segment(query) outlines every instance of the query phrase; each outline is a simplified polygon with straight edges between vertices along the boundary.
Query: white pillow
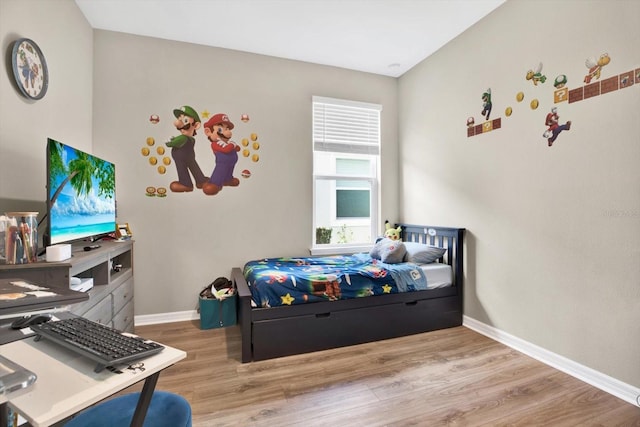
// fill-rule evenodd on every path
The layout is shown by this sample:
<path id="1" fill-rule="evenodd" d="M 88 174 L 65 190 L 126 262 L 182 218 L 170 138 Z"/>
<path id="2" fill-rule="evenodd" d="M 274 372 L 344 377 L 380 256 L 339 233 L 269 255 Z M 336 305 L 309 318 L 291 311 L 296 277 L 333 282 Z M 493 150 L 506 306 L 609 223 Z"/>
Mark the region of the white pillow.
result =
<path id="1" fill-rule="evenodd" d="M 406 262 L 410 262 L 418 264 L 428 264 L 434 262 L 446 253 L 447 249 L 425 244 L 413 242 L 404 242 L 406 253 L 404 260 Z"/>

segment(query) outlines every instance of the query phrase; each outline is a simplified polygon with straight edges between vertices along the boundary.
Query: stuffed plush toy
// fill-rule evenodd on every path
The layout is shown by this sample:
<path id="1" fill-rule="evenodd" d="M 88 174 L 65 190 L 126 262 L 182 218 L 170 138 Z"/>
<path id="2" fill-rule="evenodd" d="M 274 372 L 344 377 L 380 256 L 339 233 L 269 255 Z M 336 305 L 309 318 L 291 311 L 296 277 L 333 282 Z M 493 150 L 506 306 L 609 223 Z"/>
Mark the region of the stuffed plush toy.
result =
<path id="1" fill-rule="evenodd" d="M 380 260 L 385 263 L 392 264 L 403 262 L 406 252 L 406 248 L 403 241 L 393 240 L 389 238 L 382 238 L 374 245 L 369 254 L 371 258 Z"/>
<path id="2" fill-rule="evenodd" d="M 386 231 L 385 229 L 384 237 L 388 238 L 392 240 L 400 240 L 401 229 L 400 225 L 396 228 L 395 229 L 391 227 L 390 223 L 386 220 L 385 225 Z"/>

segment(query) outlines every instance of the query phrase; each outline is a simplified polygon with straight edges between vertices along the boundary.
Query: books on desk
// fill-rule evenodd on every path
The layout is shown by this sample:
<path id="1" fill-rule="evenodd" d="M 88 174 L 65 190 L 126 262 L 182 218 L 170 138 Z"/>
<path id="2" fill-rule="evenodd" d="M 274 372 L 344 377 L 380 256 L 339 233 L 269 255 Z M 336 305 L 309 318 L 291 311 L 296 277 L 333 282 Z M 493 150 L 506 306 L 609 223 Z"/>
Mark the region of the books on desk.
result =
<path id="1" fill-rule="evenodd" d="M 0 318 L 6 318 L 11 315 L 64 306 L 84 301 L 89 299 L 88 293 L 75 291 L 62 287 L 47 287 L 21 279 L 16 278 L 14 279 L 0 279 Z"/>

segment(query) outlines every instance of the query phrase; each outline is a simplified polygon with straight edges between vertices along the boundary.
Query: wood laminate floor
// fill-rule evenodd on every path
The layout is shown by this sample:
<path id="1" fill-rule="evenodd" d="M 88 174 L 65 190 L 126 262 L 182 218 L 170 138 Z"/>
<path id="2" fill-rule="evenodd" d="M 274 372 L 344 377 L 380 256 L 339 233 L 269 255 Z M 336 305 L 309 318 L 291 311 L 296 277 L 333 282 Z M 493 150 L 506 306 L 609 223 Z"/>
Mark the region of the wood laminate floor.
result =
<path id="1" fill-rule="evenodd" d="M 189 357 L 161 373 L 157 388 L 182 395 L 191 403 L 194 427 L 226 426 L 543 426 L 640 426 L 640 408 L 617 398 L 464 327 L 454 328 L 379 342 L 246 364 L 240 363 L 240 331 L 238 326 L 200 331 L 198 321 L 142 326 L 136 328 L 137 334 L 186 351 Z M 141 390 L 140 384 L 125 391 Z"/>

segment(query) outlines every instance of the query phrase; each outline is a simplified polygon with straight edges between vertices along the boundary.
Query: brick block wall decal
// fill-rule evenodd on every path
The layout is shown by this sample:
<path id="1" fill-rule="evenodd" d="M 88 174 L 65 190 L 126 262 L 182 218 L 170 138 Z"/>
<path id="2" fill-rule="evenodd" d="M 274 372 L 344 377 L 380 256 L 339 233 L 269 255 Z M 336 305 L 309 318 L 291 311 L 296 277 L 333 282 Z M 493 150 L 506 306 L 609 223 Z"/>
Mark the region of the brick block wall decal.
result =
<path id="1" fill-rule="evenodd" d="M 603 94 L 618 90 L 618 85 L 619 77 L 617 76 L 613 76 L 613 77 L 606 79 L 601 82 L 601 86 L 600 93 Z"/>
<path id="2" fill-rule="evenodd" d="M 600 95 L 600 81 L 584 86 L 584 99 L 587 99 L 596 96 Z"/>
<path id="3" fill-rule="evenodd" d="M 632 86 L 634 84 L 634 80 L 633 71 L 628 71 L 630 72 L 624 73 L 619 75 L 619 88 L 622 89 Z"/>
<path id="4" fill-rule="evenodd" d="M 589 98 L 621 89 L 628 88 L 635 84 L 640 84 L 640 68 L 630 71 L 587 85 L 577 88 L 569 90 L 568 101 L 570 103 L 577 102 Z M 553 99 L 557 102 L 557 99 Z"/>
<path id="5" fill-rule="evenodd" d="M 495 118 L 497 119 L 490 120 L 474 126 L 467 126 L 467 137 L 471 137 L 492 131 L 501 128 L 501 118 Z"/>
<path id="6" fill-rule="evenodd" d="M 571 103 L 580 101 L 584 99 L 584 88 L 582 87 L 578 87 L 580 88 L 573 89 L 569 91 L 569 103 Z"/>

